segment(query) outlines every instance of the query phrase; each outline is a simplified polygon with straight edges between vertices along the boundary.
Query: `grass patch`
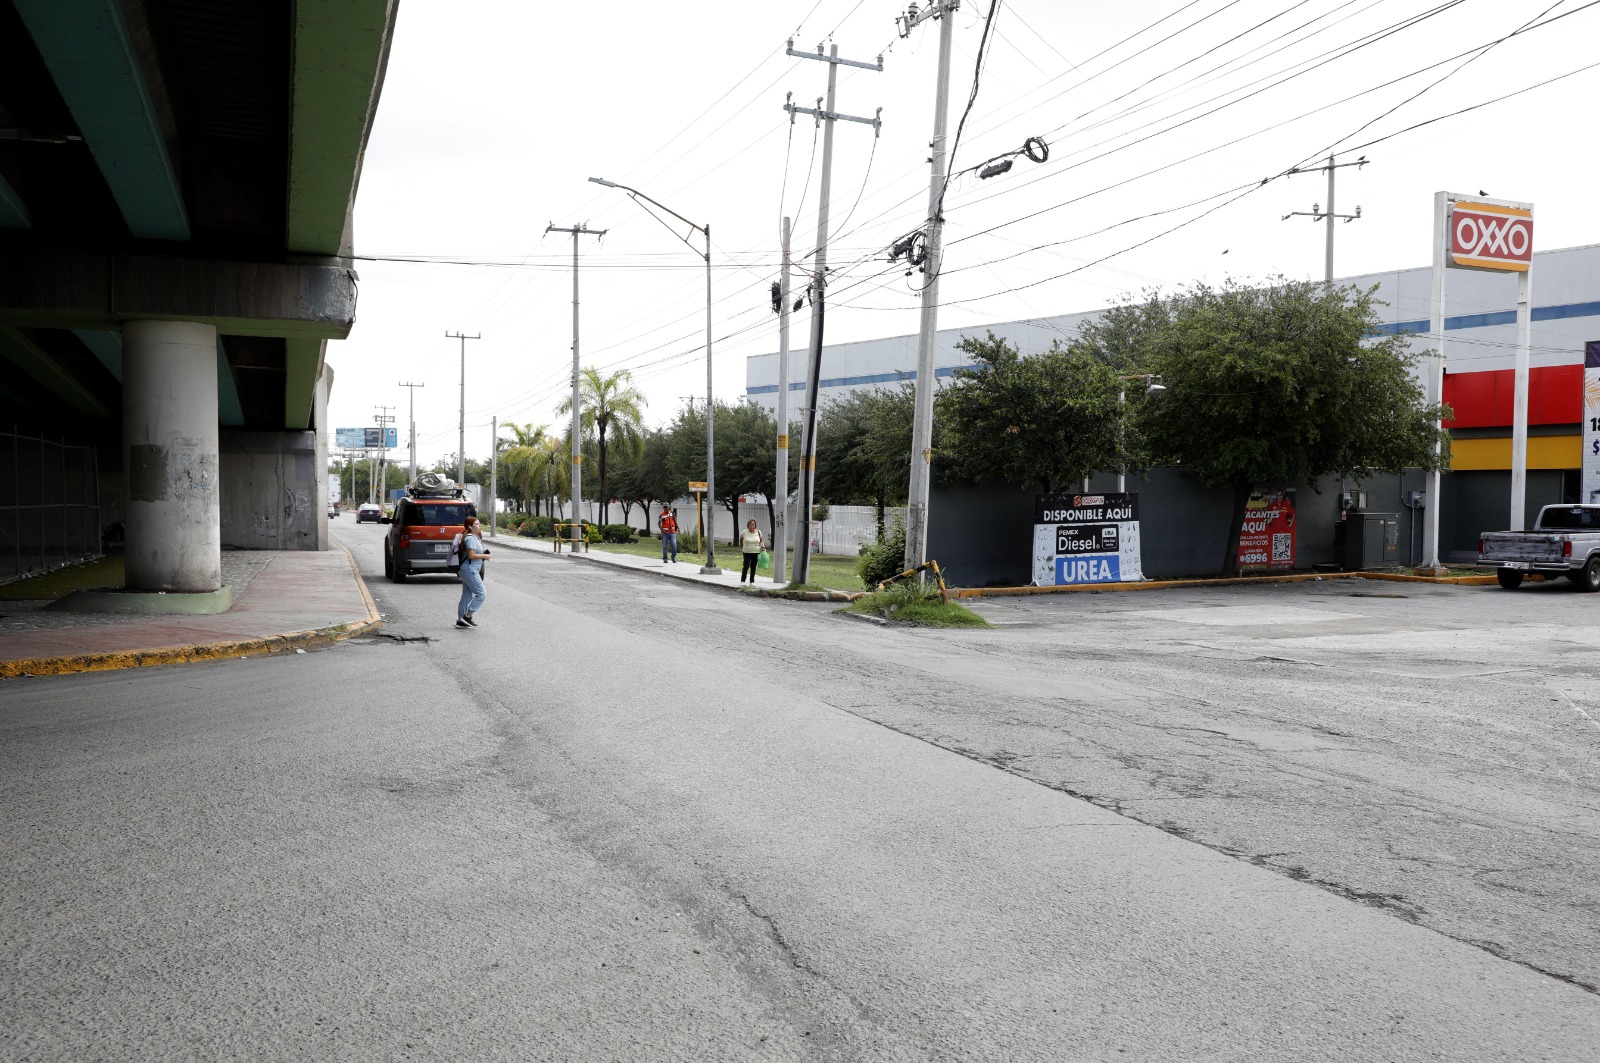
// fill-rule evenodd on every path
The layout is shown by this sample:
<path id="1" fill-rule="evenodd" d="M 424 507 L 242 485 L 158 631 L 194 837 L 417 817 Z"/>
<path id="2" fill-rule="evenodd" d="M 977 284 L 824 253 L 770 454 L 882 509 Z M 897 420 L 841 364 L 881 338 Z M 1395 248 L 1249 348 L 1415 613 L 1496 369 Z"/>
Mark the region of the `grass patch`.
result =
<path id="1" fill-rule="evenodd" d="M 0 601 L 41 600 L 57 600 L 75 591 L 108 587 L 122 587 L 125 582 L 124 558 L 120 557 L 103 557 L 90 562 L 63 567 L 40 575 L 28 577 L 0 585 Z"/>
<path id="2" fill-rule="evenodd" d="M 878 617 L 897 624 L 951 628 L 992 628 L 988 621 L 957 602 L 941 603 L 937 590 L 931 586 L 923 587 L 908 579 L 885 590 L 865 595 L 846 607 L 843 611 Z"/>
<path id="3" fill-rule="evenodd" d="M 806 587 L 797 589 L 859 591 L 863 590 L 863 585 L 856 568 L 856 558 L 813 554 L 810 560 L 810 578 Z M 620 553 L 656 559 L 661 558 L 661 544 L 659 539 L 642 540 L 627 544 L 597 543 L 590 546 L 590 550 Z M 738 573 L 742 561 L 738 547 L 720 543 L 717 547 L 718 567 Z M 678 557 L 680 563 L 704 557 L 679 551 Z M 770 564 L 758 568 L 758 574 L 770 578 L 772 573 Z M 790 551 L 786 573 L 793 573 L 793 551 Z"/>

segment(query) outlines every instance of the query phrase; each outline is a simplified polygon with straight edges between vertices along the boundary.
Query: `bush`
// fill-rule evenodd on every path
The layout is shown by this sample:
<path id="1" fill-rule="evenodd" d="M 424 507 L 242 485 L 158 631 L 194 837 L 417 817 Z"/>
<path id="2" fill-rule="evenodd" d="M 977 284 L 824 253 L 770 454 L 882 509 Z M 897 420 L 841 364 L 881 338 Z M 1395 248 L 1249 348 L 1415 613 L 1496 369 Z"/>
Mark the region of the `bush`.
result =
<path id="1" fill-rule="evenodd" d="M 879 582 L 890 578 L 904 571 L 904 556 L 906 545 L 906 531 L 903 519 L 897 516 L 893 525 L 874 543 L 861 547 L 857 570 L 866 588 L 874 589 Z"/>
<path id="2" fill-rule="evenodd" d="M 553 533 L 553 520 L 547 515 L 537 515 L 528 518 L 519 529 L 519 534 L 525 537 L 550 537 Z"/>
<path id="3" fill-rule="evenodd" d="M 698 532 L 679 532 L 677 538 L 679 552 L 689 554 L 702 552 Z"/>
<path id="4" fill-rule="evenodd" d="M 625 544 L 637 541 L 633 530 L 628 524 L 607 524 L 601 530 L 602 540 L 607 543 Z"/>

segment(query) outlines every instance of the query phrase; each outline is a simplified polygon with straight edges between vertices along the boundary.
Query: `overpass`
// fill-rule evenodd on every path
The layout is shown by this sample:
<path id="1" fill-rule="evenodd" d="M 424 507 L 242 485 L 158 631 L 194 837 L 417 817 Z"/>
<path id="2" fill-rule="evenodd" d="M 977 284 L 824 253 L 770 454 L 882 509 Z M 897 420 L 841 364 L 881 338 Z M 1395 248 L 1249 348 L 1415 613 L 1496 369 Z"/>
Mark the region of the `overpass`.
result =
<path id="1" fill-rule="evenodd" d="M 124 522 L 129 590 L 217 592 L 222 545 L 283 549 L 325 549 L 327 342 L 348 336 L 357 303 L 350 220 L 364 151 L 382 85 L 397 0 L 0 0 L 0 425 L 96 448 L 102 517 Z M 17 497 L 26 474 L 0 466 L 0 499 Z M 26 534 L 21 515 L 10 534 Z"/>

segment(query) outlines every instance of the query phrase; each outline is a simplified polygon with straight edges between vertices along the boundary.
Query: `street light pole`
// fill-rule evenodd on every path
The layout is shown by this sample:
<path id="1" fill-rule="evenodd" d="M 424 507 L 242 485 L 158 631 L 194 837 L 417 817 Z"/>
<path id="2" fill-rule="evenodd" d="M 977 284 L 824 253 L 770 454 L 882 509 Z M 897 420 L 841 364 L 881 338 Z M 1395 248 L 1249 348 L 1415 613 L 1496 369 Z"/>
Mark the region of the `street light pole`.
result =
<path id="1" fill-rule="evenodd" d="M 715 469 L 713 370 L 712 317 L 711 240 L 709 224 L 696 224 L 650 197 L 631 187 L 597 177 L 589 177 L 590 182 L 624 191 L 637 201 L 643 200 L 659 208 L 703 235 L 705 239 L 704 259 L 706 270 L 706 330 L 705 339 L 707 384 L 706 389 L 706 481 L 709 519 L 706 540 L 706 562 L 701 570 L 702 574 L 717 575 L 721 573 L 715 562 L 714 511 L 715 497 Z M 670 230 L 693 249 L 688 239 L 667 226 Z"/>

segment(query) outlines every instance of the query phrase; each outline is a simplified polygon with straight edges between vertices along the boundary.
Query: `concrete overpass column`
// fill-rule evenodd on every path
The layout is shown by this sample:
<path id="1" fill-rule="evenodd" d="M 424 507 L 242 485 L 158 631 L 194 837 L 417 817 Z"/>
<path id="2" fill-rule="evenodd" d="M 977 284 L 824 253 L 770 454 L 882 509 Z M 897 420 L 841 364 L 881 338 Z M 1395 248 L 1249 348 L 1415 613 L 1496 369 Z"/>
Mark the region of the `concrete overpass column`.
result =
<path id="1" fill-rule="evenodd" d="M 125 562 L 128 590 L 206 592 L 220 589 L 219 423 L 218 418 L 217 338 L 215 326 L 186 322 L 145 320 L 124 324 L 123 452 L 127 489 Z"/>

